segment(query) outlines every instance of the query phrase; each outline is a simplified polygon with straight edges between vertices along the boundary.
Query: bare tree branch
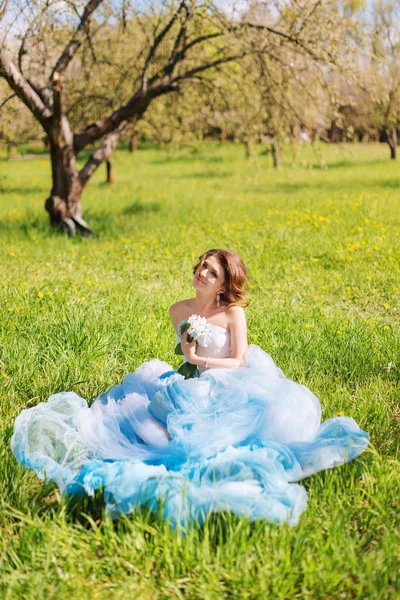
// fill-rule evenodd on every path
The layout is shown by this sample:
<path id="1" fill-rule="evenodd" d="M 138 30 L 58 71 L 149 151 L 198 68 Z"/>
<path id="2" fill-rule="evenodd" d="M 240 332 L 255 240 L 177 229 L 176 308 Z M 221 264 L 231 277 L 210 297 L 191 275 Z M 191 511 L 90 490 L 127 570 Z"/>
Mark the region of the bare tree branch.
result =
<path id="1" fill-rule="evenodd" d="M 171 55 L 169 62 L 162 71 L 152 78 L 151 81 L 152 82 L 164 76 L 172 74 L 176 64 L 184 59 L 186 54 L 190 49 L 196 45 L 208 40 L 223 36 L 223 32 L 217 32 L 201 36 L 194 39 L 189 42 L 178 52 L 174 51 Z"/>
<path id="2" fill-rule="evenodd" d="M 89 0 L 89 1 L 85 8 L 80 22 L 78 28 L 77 28 L 73 37 L 68 43 L 58 60 L 51 73 L 50 80 L 53 79 L 55 73 L 63 74 L 67 68 L 70 62 L 73 58 L 81 45 L 85 37 L 87 31 L 87 27 L 93 13 L 96 9 L 104 0 Z"/>
<path id="3" fill-rule="evenodd" d="M 174 77 L 171 81 L 171 83 L 178 82 L 187 79 L 191 79 L 195 75 L 199 73 L 217 66 L 231 62 L 235 60 L 239 60 L 245 56 L 250 53 L 248 51 L 244 51 L 244 52 L 219 59 L 200 66 L 194 68 L 181 75 Z"/>
<path id="4" fill-rule="evenodd" d="M 29 84 L 18 69 L 14 64 L 11 59 L 7 57 L 5 50 L 0 50 L 0 73 L 21 100 L 33 114 L 47 132 L 48 126 L 48 121 L 52 116 L 52 112 L 48 109 L 34 89 Z"/>
<path id="5" fill-rule="evenodd" d="M 84 188 L 98 167 L 105 161 L 110 161 L 111 159 L 112 153 L 117 144 L 120 134 L 128 123 L 124 120 L 116 130 L 105 136 L 100 146 L 87 161 L 85 165 L 81 170 L 78 175 L 81 186 Z"/>
<path id="6" fill-rule="evenodd" d="M 296 46 L 298 46 L 314 59 L 315 61 L 319 61 L 324 60 L 315 53 L 311 47 L 312 41 L 307 39 L 307 43 L 311 45 L 309 46 L 307 45 L 301 40 L 298 37 L 292 36 L 284 32 L 265 25 L 249 22 L 245 22 L 243 26 L 259 30 L 264 30 L 277 36 L 278 36 Z M 327 52 L 329 59 L 333 61 L 333 58 L 331 54 Z"/>
<path id="7" fill-rule="evenodd" d="M 112 132 L 124 121 L 129 121 L 134 117 L 141 117 L 146 110 L 153 99 L 166 93 L 179 90 L 178 82 L 162 82 L 148 88 L 146 91 L 140 90 L 132 96 L 128 103 L 116 110 L 106 118 L 89 126 L 85 130 L 74 135 L 74 149 L 77 154 L 87 145 L 97 141 L 106 135 Z"/>
<path id="8" fill-rule="evenodd" d="M 15 97 L 17 97 L 17 94 L 15 93 L 13 93 L 4 100 L 0 105 L 0 111 L 8 102 L 9 101 Z"/>
<path id="9" fill-rule="evenodd" d="M 142 88 L 145 92 L 147 88 L 148 71 L 152 60 L 155 54 L 157 49 L 174 24 L 180 13 L 185 5 L 185 0 L 182 1 L 178 9 L 173 15 L 169 21 L 161 31 L 156 37 L 150 49 L 147 57 L 145 63 L 142 76 Z"/>
<path id="10" fill-rule="evenodd" d="M 7 10 L 9 2 L 9 0 L 0 0 L 0 21 L 5 14 Z"/>
<path id="11" fill-rule="evenodd" d="M 35 26 L 39 22 L 40 22 L 43 16 L 48 9 L 49 5 L 46 1 L 46 4 L 39 10 L 37 14 L 32 20 L 29 24 L 22 39 L 22 41 L 18 53 L 18 67 L 23 75 L 23 67 L 22 63 L 24 55 L 27 54 L 26 44 L 28 37 Z"/>

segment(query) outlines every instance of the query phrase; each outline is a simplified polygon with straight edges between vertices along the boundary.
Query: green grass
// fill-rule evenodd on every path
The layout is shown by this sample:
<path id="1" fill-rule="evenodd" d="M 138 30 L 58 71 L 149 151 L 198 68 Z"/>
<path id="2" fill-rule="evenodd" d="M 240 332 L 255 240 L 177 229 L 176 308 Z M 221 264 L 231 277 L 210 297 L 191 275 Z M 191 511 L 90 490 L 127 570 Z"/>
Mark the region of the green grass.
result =
<path id="1" fill-rule="evenodd" d="M 0 587 L 3 598 L 107 598 L 282 599 L 400 599 L 399 566 L 399 420 L 400 337 L 399 333 L 400 171 L 384 146 L 322 147 L 328 168 L 322 171 L 309 149 L 303 150 L 295 166 L 289 166 L 290 152 L 278 173 L 270 167 L 270 157 L 258 152 L 252 164 L 246 164 L 243 148 L 210 143 L 171 154 L 146 147 L 133 156 L 122 150 L 115 155 L 116 184 L 105 186 L 103 170 L 95 175 L 84 195 L 84 216 L 95 231 L 93 239 L 69 238 L 50 231 L 43 205 L 50 187 L 48 159 L 8 162 L 0 156 L 0 404 L 2 431 L 0 451 Z M 191 294 L 191 270 L 198 255 L 210 247 L 230 247 L 243 256 L 249 271 L 248 338 L 271 354 L 287 376 L 309 386 L 321 400 L 324 420 L 343 411 L 371 433 L 371 448 L 357 461 L 306 479 L 309 505 L 296 528 L 262 522 L 251 523 L 228 514 L 210 516 L 203 527 L 192 526 L 185 532 L 171 530 L 161 519 L 142 510 L 115 523 L 102 514 L 101 497 L 75 505 L 60 501 L 54 484 L 41 484 L 33 473 L 17 465 L 8 447 L 14 418 L 22 410 L 61 390 L 72 390 L 91 400 L 146 360 L 156 356 L 175 365 L 174 334 L 167 317 L 168 305 Z"/>

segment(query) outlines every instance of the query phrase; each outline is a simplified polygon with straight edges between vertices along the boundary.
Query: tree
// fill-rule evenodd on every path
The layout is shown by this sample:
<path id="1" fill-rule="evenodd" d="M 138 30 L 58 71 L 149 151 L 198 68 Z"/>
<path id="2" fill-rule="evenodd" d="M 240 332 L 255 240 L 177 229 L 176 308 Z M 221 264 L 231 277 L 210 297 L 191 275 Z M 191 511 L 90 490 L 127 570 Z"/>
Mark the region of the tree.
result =
<path id="1" fill-rule="evenodd" d="M 364 48 L 365 54 L 359 70 L 359 82 L 361 87 L 368 95 L 371 103 L 370 114 L 370 120 L 373 126 L 380 131 L 380 138 L 389 144 L 391 159 L 395 160 L 397 156 L 397 133 L 400 126 L 400 7 L 398 3 L 386 0 L 380 0 L 372 3 L 371 12 L 365 21 L 364 28 L 366 33 L 365 38 L 366 43 Z"/>
<path id="2" fill-rule="evenodd" d="M 89 235 L 92 231 L 82 217 L 81 195 L 90 178 L 102 162 L 109 159 L 121 132 L 129 123 L 135 125 L 143 116 L 152 102 L 158 97 L 178 91 L 185 82 L 202 81 L 206 72 L 215 74 L 222 65 L 239 60 L 255 52 L 267 56 L 273 55 L 277 48 L 290 47 L 298 54 L 306 54 L 318 62 L 332 61 L 340 38 L 341 13 L 333 0 L 306 0 L 300 3 L 294 0 L 275 0 L 273 9 L 265 15 L 239 19 L 228 15 L 211 3 L 198 3 L 194 0 L 168 1 L 148 5 L 145 11 L 140 12 L 134 3 L 124 0 L 116 9 L 104 0 L 88 0 L 82 11 L 80 0 L 23 0 L 14 0 L 9 10 L 15 19 L 14 27 L 3 27 L 4 39 L 0 53 L 0 74 L 42 127 L 49 140 L 52 171 L 52 190 L 45 203 L 52 226 L 65 226 L 72 235 L 77 230 Z M 84 122 L 83 116 L 75 121 L 68 113 L 71 101 L 68 73 L 85 63 L 89 71 L 98 73 L 85 88 L 84 97 L 94 100 L 96 95 L 107 97 L 108 76 L 119 63 L 121 70 L 121 86 L 113 91 L 117 100 L 111 108 L 104 102 L 96 122 Z M 82 149 L 97 143 L 97 147 L 81 170 L 77 169 L 77 158 Z M 132 47 L 130 57 L 122 67 L 119 49 L 130 43 Z M 99 32 L 111 43 L 109 49 L 99 46 Z M 101 94 L 92 93 L 96 88 Z M 102 102 L 95 102 L 97 108 Z"/>

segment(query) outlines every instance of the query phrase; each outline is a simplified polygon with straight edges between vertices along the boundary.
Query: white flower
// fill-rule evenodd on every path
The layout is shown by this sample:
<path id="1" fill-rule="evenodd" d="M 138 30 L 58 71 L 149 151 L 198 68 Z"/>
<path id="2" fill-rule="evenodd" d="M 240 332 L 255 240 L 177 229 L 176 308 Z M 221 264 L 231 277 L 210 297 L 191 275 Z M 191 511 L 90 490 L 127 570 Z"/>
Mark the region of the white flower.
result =
<path id="1" fill-rule="evenodd" d="M 192 314 L 187 320 L 191 326 L 188 329 L 188 333 L 193 339 L 197 341 L 198 345 L 203 347 L 207 347 L 210 343 L 212 339 L 212 326 L 206 322 L 208 321 L 203 317 L 198 316 L 200 315 Z"/>

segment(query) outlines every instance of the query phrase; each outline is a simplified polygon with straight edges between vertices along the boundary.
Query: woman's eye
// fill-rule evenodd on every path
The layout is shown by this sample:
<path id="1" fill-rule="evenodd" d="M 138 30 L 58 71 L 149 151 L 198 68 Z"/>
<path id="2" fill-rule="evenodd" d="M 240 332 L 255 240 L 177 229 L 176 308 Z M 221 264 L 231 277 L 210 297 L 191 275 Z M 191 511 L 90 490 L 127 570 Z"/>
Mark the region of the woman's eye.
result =
<path id="1" fill-rule="evenodd" d="M 214 272 L 212 272 L 211 275 L 216 278 L 217 276 L 218 275 Z"/>

